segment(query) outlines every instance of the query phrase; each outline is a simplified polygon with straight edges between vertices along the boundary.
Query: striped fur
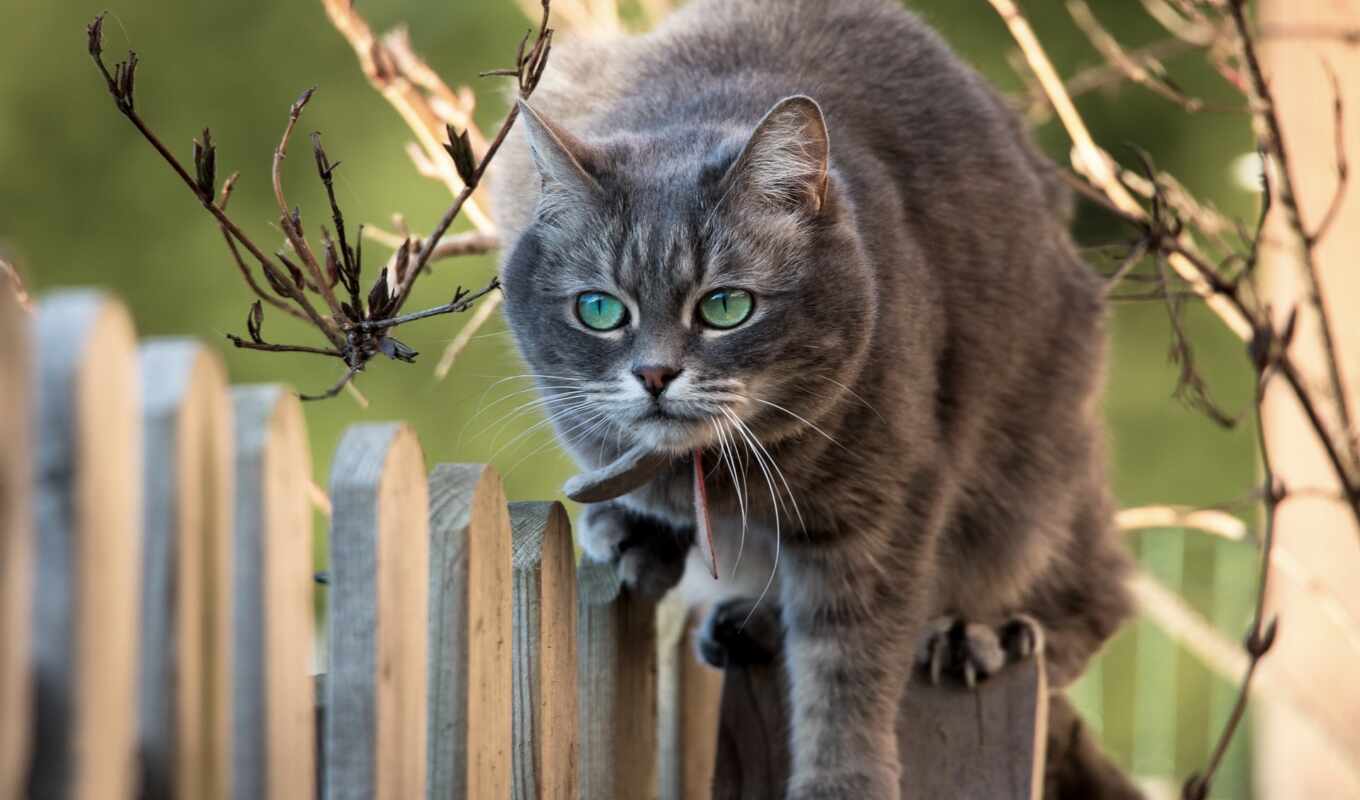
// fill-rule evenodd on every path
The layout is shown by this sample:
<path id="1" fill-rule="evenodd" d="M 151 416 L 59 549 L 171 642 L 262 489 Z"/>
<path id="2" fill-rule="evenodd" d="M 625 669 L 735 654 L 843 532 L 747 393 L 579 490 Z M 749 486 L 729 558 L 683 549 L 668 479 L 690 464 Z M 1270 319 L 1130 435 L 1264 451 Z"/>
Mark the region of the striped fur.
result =
<path id="1" fill-rule="evenodd" d="M 759 596 L 781 610 L 792 689 L 793 797 L 898 797 L 895 713 L 926 620 L 948 614 L 995 625 L 1022 611 L 1044 624 L 1054 684 L 1070 682 L 1129 611 L 1121 580 L 1128 566 L 1113 529 L 1099 406 L 1105 347 L 1101 285 L 1068 238 L 1066 194 L 1005 105 L 920 22 L 888 0 L 695 0 L 647 36 L 561 43 L 555 48 L 547 77 L 494 169 L 496 212 L 509 244 L 502 267 L 507 317 L 564 444 L 581 464 L 597 467 L 639 441 L 676 455 L 674 468 L 619 502 L 585 510 L 581 543 L 592 557 L 616 560 L 627 579 L 658 592 L 676 583 L 693 528 L 689 452 L 703 447 L 725 581 L 717 586 L 688 569 L 682 584 L 710 595 Z M 728 332 L 705 329 L 694 310 L 706 291 L 736 287 L 756 297 L 751 320 Z M 578 293 L 606 291 L 623 299 L 632 321 L 603 335 L 583 328 L 572 311 Z M 658 402 L 644 391 L 631 369 L 660 363 L 683 370 Z"/>

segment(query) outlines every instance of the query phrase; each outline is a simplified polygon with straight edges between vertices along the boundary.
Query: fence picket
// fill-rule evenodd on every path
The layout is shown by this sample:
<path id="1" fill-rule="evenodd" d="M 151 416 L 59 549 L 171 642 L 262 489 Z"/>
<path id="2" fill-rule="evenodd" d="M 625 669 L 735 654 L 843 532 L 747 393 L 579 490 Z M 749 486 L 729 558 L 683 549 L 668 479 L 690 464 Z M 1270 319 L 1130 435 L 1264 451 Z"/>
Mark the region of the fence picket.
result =
<path id="1" fill-rule="evenodd" d="M 667 599 L 658 607 L 658 725 L 660 741 L 659 795 L 662 800 L 707 800 L 711 797 L 716 766 L 719 717 L 725 674 L 699 662 L 693 639 L 695 626 L 700 619 L 676 599 Z"/>
<path id="2" fill-rule="evenodd" d="M 514 580 L 513 715 L 514 736 L 512 797 L 519 800 L 577 800 L 576 598 L 575 559 L 570 524 L 560 503 L 512 503 L 510 509 L 512 532 Z"/>
<path id="3" fill-rule="evenodd" d="M 0 708 L 6 709 L 0 716 L 0 800 L 18 800 L 22 795 L 22 766 L 27 760 L 30 718 L 30 594 L 33 588 L 34 533 L 30 500 L 30 388 L 29 317 L 10 291 L 0 291 L 0 440 L 5 444 L 0 450 L 0 643 Z"/>
<path id="4" fill-rule="evenodd" d="M 352 425 L 344 434 L 333 461 L 330 484 L 332 505 L 326 720 L 326 792 L 328 798 L 402 800 L 426 794 L 426 654 L 428 575 L 428 493 L 422 452 L 413 432 L 403 424 Z"/>
<path id="5" fill-rule="evenodd" d="M 314 609 L 312 570 L 312 518 L 307 496 L 312 466 L 301 405 L 294 393 L 280 386 L 233 387 L 236 506 L 232 579 L 233 583 L 232 794 L 239 800 L 311 798 L 316 796 L 314 692 L 311 676 Z"/>
<path id="6" fill-rule="evenodd" d="M 143 421 L 144 495 L 141 613 L 142 636 L 138 702 L 138 741 L 141 768 L 141 798 L 189 797 L 224 800 L 229 793 L 230 536 L 232 516 L 231 425 L 224 369 L 219 358 L 194 341 L 170 339 L 149 341 L 139 349 Z"/>
<path id="7" fill-rule="evenodd" d="M 1006 667 L 973 690 L 952 685 L 934 687 L 912 682 L 899 710 L 898 732 L 904 797 L 988 798 L 992 800 L 1037 800 L 1042 796 L 1047 728 L 1048 692 L 1041 651 L 1036 657 Z M 789 769 L 785 673 L 779 661 L 769 665 L 730 668 L 725 672 L 721 724 L 713 799 L 776 800 L 783 797 Z"/>
<path id="8" fill-rule="evenodd" d="M 506 666 L 511 656 L 512 624 L 511 591 L 511 525 L 501 480 L 493 467 L 477 464 L 439 464 L 430 476 L 430 530 L 429 709 L 429 799 L 442 800 L 483 797 L 506 798 L 510 795 L 511 709 L 511 675 Z"/>
<path id="9" fill-rule="evenodd" d="M 655 604 L 630 595 L 624 589 L 613 565 L 584 561 L 578 566 L 577 579 L 580 793 L 581 800 L 630 800 L 657 796 L 657 664 Z"/>
<path id="10" fill-rule="evenodd" d="M 123 305 L 94 291 L 73 291 L 54 294 L 39 305 L 34 340 L 36 461 L 35 516 L 38 538 L 32 621 L 36 689 L 34 755 L 27 795 L 44 798 L 126 798 L 134 793 L 135 675 L 139 633 L 137 615 L 141 538 L 141 432 L 134 336 L 130 319 Z"/>

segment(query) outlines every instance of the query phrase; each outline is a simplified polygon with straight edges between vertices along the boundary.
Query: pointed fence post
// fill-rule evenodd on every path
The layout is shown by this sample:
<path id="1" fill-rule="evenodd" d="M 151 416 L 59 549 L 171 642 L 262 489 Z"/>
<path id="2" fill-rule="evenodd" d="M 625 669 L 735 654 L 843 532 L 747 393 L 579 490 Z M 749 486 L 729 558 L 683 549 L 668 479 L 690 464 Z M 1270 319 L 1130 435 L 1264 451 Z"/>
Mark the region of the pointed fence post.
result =
<path id="1" fill-rule="evenodd" d="M 353 425 L 343 436 L 333 463 L 330 483 L 332 507 L 326 720 L 326 793 L 328 798 L 405 800 L 426 795 L 427 721 L 427 601 L 429 581 L 428 491 L 422 452 L 413 432 L 402 424 Z"/>
<path id="2" fill-rule="evenodd" d="M 512 797 L 516 800 L 577 800 L 577 685 L 575 557 L 569 522 L 560 503 L 515 503 L 510 506 L 513 541 L 514 594 L 513 703 L 514 744 Z"/>
<path id="3" fill-rule="evenodd" d="M 140 580 L 142 463 L 138 373 L 133 328 L 125 307 L 113 299 L 93 291 L 67 291 L 48 297 L 38 307 L 33 353 L 37 389 L 32 408 L 36 451 L 34 510 L 38 538 L 32 616 L 35 693 L 33 759 L 26 796 L 45 798 L 128 798 L 135 792 L 135 685 L 139 632 L 137 617 Z"/>
<path id="4" fill-rule="evenodd" d="M 0 290 L 0 442 L 5 443 L 0 449 L 0 644 L 0 733 L 0 800 L 16 800 L 23 796 L 23 768 L 27 761 L 29 728 L 31 721 L 30 665 L 30 593 L 33 589 L 34 534 L 31 500 L 31 468 L 30 415 L 31 375 L 29 344 L 30 316 L 10 291 Z"/>
<path id="5" fill-rule="evenodd" d="M 206 800 L 227 800 L 230 784 L 230 554 L 232 513 L 231 414 L 221 358 L 190 339 L 149 340 L 139 351 L 142 391 L 144 508 L 141 601 L 142 636 L 138 694 L 142 798 L 196 797 Z"/>
<path id="6" fill-rule="evenodd" d="M 626 800 L 656 796 L 658 775 L 656 604 L 632 596 L 624 589 L 612 565 L 583 561 L 577 569 L 578 671 L 580 726 L 580 799 L 585 800 Z"/>
<path id="7" fill-rule="evenodd" d="M 301 404 L 294 392 L 279 385 L 234 387 L 232 393 L 235 445 L 235 510 L 233 562 L 232 729 L 233 797 L 239 800 L 285 800 L 316 797 L 316 742 L 312 670 L 315 608 L 312 563 L 312 513 L 308 499 L 312 468 Z"/>
<path id="8" fill-rule="evenodd" d="M 442 800 L 482 797 L 506 798 L 510 796 L 512 735 L 511 669 L 512 613 L 511 530 L 509 514 L 500 478 L 493 467 L 477 464 L 438 464 L 430 478 L 430 531 L 429 708 L 429 799 Z"/>

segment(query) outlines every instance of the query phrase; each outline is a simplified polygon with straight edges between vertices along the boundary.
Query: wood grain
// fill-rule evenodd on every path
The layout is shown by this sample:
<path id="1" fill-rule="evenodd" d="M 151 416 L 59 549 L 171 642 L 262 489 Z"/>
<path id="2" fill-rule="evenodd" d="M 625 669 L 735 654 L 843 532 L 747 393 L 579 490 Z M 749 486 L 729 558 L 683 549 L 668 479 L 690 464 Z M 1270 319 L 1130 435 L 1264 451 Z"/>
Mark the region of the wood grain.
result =
<path id="1" fill-rule="evenodd" d="M 33 585 L 34 534 L 32 518 L 30 466 L 31 384 L 29 341 L 30 317 L 9 291 L 0 291 L 0 442 L 5 443 L 0 449 L 0 643 L 0 708 L 5 710 L 0 715 L 0 800 L 16 800 L 23 795 L 22 773 L 28 754 L 28 738 L 31 721 L 30 664 L 30 595 Z"/>
<path id="2" fill-rule="evenodd" d="M 655 604 L 629 595 L 611 565 L 584 561 L 577 568 L 577 579 L 580 797 L 584 800 L 644 800 L 657 797 L 657 664 Z"/>
<path id="3" fill-rule="evenodd" d="M 953 797 L 965 800 L 1038 800 L 1042 796 L 1047 726 L 1048 694 L 1042 654 L 1008 667 L 973 690 L 957 686 L 930 687 L 914 683 L 908 689 L 899 719 L 899 739 L 903 769 L 903 797 Z"/>
<path id="4" fill-rule="evenodd" d="M 281 386 L 263 385 L 232 388 L 235 452 L 235 509 L 233 594 L 233 796 L 239 800 L 307 798 L 316 797 L 316 732 L 313 714 L 312 648 L 315 614 L 312 569 L 312 516 L 307 494 L 312 468 L 301 404 L 294 393 Z"/>
<path id="5" fill-rule="evenodd" d="M 494 468 L 477 464 L 440 464 L 430 476 L 430 498 L 429 741 L 429 798 L 441 800 L 458 800 L 469 797 L 507 798 L 510 793 L 511 716 L 512 676 L 506 666 L 511 657 L 511 526 L 502 484 Z"/>
<path id="6" fill-rule="evenodd" d="M 577 680 L 575 555 L 569 522 L 560 503 L 515 503 L 510 505 L 514 570 L 513 723 L 514 744 L 511 797 L 522 800 L 575 800 L 577 796 Z"/>
<path id="7" fill-rule="evenodd" d="M 903 798 L 948 798 L 962 800 L 1037 800 L 1042 796 L 1047 727 L 1048 693 L 1041 655 L 1005 668 L 974 691 L 955 686 L 934 687 L 912 682 L 900 710 L 898 734 L 901 751 Z M 725 800 L 780 800 L 789 775 L 786 675 L 780 662 L 773 665 L 731 669 L 726 672 L 713 796 Z"/>
<path id="8" fill-rule="evenodd" d="M 695 626 L 700 618 L 699 610 L 693 612 L 674 599 L 667 599 L 660 604 L 657 617 L 658 677 L 658 720 L 660 760 L 659 769 L 659 796 L 664 800 L 695 800 L 711 797 L 716 766 L 723 674 L 702 664 L 697 659 L 693 638 Z"/>
<path id="9" fill-rule="evenodd" d="M 230 787 L 230 538 L 232 519 L 231 423 L 224 368 L 219 358 L 192 340 L 151 340 L 140 347 L 144 467 L 144 505 L 141 612 L 142 639 L 138 691 L 138 735 L 142 769 L 140 795 L 145 798 L 189 797 L 226 800 Z"/>
<path id="10" fill-rule="evenodd" d="M 399 424 L 355 425 L 346 431 L 336 452 L 331 475 L 332 520 L 326 720 L 326 791 L 329 798 L 399 800 L 426 795 L 427 607 L 429 573 L 428 496 L 422 451 L 411 429 Z"/>
<path id="11" fill-rule="evenodd" d="M 138 374 L 132 325 L 124 306 L 95 291 L 56 293 L 39 304 L 33 358 L 37 372 L 36 421 L 35 518 L 39 536 L 33 599 L 34 669 L 36 684 L 34 759 L 27 795 L 44 798 L 127 798 L 136 790 L 134 750 L 136 653 L 138 649 L 137 600 L 139 596 L 142 457 Z"/>

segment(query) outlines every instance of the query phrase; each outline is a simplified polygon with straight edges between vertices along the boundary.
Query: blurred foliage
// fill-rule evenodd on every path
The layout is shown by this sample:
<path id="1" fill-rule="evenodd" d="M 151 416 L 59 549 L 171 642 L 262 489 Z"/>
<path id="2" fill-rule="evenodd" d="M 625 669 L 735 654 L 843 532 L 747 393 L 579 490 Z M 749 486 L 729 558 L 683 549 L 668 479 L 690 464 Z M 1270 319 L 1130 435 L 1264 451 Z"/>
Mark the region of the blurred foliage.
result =
<path id="1" fill-rule="evenodd" d="M 338 364 L 317 358 L 233 351 L 221 334 L 242 331 L 249 299 L 213 223 L 115 109 L 85 52 L 84 24 L 107 8 L 106 50 L 112 61 L 130 46 L 139 52 L 138 104 L 165 141 L 187 157 L 191 138 L 208 125 L 219 143 L 219 175 L 241 170 L 232 216 L 263 242 L 278 241 L 268 164 L 292 100 L 308 85 L 320 87 L 303 118 L 302 131 L 320 130 L 333 159 L 343 160 L 336 187 L 348 219 L 389 225 L 392 212 L 403 212 L 416 232 L 426 232 L 449 202 L 443 188 L 417 175 L 402 150 L 410 135 L 400 119 L 364 81 L 347 44 L 327 23 L 319 3 L 305 0 L 237 0 L 231 4 L 160 0 L 4 0 L 0 20 L 0 246 L 38 292 L 65 285 L 103 286 L 128 302 L 144 336 L 187 335 L 218 343 L 235 383 L 283 381 L 314 392 L 338 378 Z M 363 411 L 347 396 L 306 408 L 319 482 L 324 485 L 331 453 L 343 427 L 360 420 L 407 419 L 419 433 L 429 461 L 493 461 L 502 470 L 512 499 L 552 497 L 570 467 L 536 417 L 502 417 L 531 396 L 524 381 L 494 382 L 524 372 L 502 324 L 488 324 L 443 384 L 432 379 L 433 364 L 464 318 L 442 317 L 402 328 L 401 339 L 425 355 L 416 366 L 379 360 L 357 382 L 373 404 Z M 1223 430 L 1171 398 L 1178 370 L 1168 360 L 1169 331 L 1162 303 L 1117 304 L 1112 318 L 1113 355 L 1106 403 L 1120 503 L 1215 503 L 1248 491 L 1255 470 L 1249 429 Z M 1183 775 L 1202 762 L 1224 690 L 1184 653 L 1176 654 L 1154 631 L 1131 628 L 1113 644 L 1098 675 L 1077 691 L 1083 705 L 1099 715 L 1106 740 L 1119 757 L 1149 771 Z M 1138 87 L 1124 85 L 1082 96 L 1079 103 L 1098 140 L 1130 164 L 1133 144 L 1234 217 L 1251 217 L 1256 199 L 1233 181 L 1232 162 L 1253 147 L 1244 115 L 1207 113 L 1191 117 Z M 376 30 L 407 22 L 416 47 L 452 85 L 470 83 L 480 95 L 479 122 L 489 130 L 504 112 L 504 79 L 478 79 L 477 71 L 507 65 L 527 23 L 511 0 L 463 0 L 457 3 L 367 0 L 362 7 Z M 1159 576 L 1177 581 L 1192 604 L 1213 616 L 1234 639 L 1246 627 L 1251 553 L 1177 532 L 1140 534 L 1145 563 Z M 1023 88 L 1006 59 L 1014 47 L 986 0 L 912 0 L 912 5 L 976 66 L 1008 93 Z M 1250 378 L 1242 347 L 1201 309 L 1192 309 L 1186 322 L 1213 393 L 1233 413 L 1249 407 Z M 1023 4 L 1060 69 L 1067 74 L 1101 61 L 1055 0 L 1029 0 Z M 456 283 L 479 286 L 494 268 L 491 258 L 444 262 L 420 282 L 411 309 L 444 302 Z M 290 199 L 302 205 L 304 225 L 321 223 L 326 205 L 304 139 L 299 135 L 285 173 Z M 1095 0 L 1093 10 L 1129 47 L 1167 36 L 1131 0 Z M 1241 102 L 1193 53 L 1167 62 L 1178 85 L 1223 106 Z M 1084 206 L 1076 228 L 1082 244 L 1108 244 L 1129 235 Z M 274 312 L 265 322 L 272 341 L 306 340 L 311 334 Z M 1036 132 L 1045 149 L 1065 164 L 1067 141 L 1051 121 Z M 1172 655 L 1153 676 L 1136 670 L 1136 644 Z M 1242 761 L 1218 786 L 1223 797 L 1247 797 L 1248 779 Z M 386 253 L 369 243 L 370 266 Z"/>

